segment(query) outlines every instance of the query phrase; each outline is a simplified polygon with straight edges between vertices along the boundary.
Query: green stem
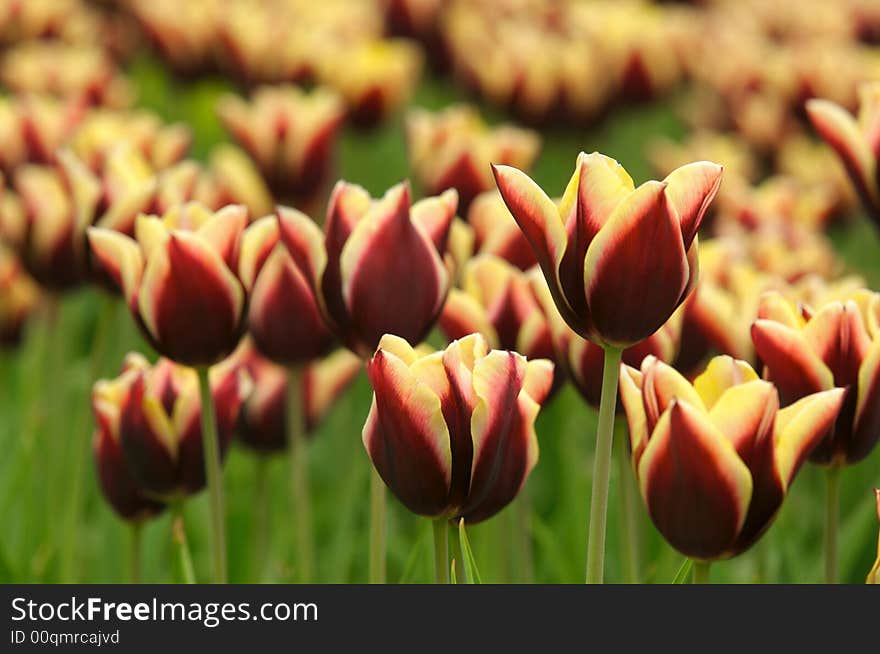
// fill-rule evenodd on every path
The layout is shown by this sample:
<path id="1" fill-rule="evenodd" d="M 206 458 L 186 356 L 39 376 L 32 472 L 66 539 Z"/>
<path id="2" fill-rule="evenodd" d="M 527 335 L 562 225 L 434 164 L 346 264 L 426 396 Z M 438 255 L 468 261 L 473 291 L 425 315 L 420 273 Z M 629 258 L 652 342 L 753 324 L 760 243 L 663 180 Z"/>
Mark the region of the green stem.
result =
<path id="1" fill-rule="evenodd" d="M 616 452 L 619 480 L 621 557 L 625 581 L 631 584 L 639 583 L 640 572 L 639 567 L 640 550 L 638 518 L 638 494 L 631 465 L 629 447 L 627 443 L 628 437 L 627 425 L 625 419 L 617 419 L 615 423 L 615 439 L 617 443 Z"/>
<path id="2" fill-rule="evenodd" d="M 445 517 L 433 520 L 434 557 L 435 567 L 435 582 L 438 584 L 449 584 L 449 573 L 450 569 L 449 565 L 448 546 L 448 521 Z M 461 563 L 459 562 L 457 566 L 457 572 Z"/>
<path id="3" fill-rule="evenodd" d="M 172 507 L 172 539 L 176 549 L 179 571 L 179 577 L 184 584 L 196 584 L 193 565 L 185 529 L 185 525 L 183 513 L 183 505 L 182 501 L 178 501 Z"/>
<path id="4" fill-rule="evenodd" d="M 838 582 L 838 544 L 839 502 L 841 467 L 837 465 L 833 465 L 826 470 L 826 508 L 825 531 L 825 584 L 834 584 Z"/>
<path id="5" fill-rule="evenodd" d="M 296 567 L 300 583 L 312 583 L 314 566 L 314 554 L 307 452 L 305 435 L 305 416 L 303 406 L 302 369 L 291 367 L 288 372 L 288 378 L 286 398 L 286 407 L 288 446 L 291 482 L 291 494 L 295 534 L 296 556 Z"/>
<path id="6" fill-rule="evenodd" d="M 710 563 L 706 561 L 701 561 L 693 560 L 693 584 L 708 584 L 710 575 Z"/>
<path id="7" fill-rule="evenodd" d="M 80 532 L 80 517 L 82 506 L 82 491 L 90 450 L 91 424 L 89 411 L 81 411 L 74 427 L 73 441 L 74 449 L 72 456 L 70 488 L 67 494 L 68 499 L 63 545 L 60 549 L 61 561 L 61 583 L 72 583 L 76 582 L 78 539 Z M 89 373 L 90 384 L 99 376 L 107 353 L 109 338 L 116 316 L 116 299 L 108 296 L 101 298 L 102 305 L 97 320 L 90 350 Z"/>
<path id="8" fill-rule="evenodd" d="M 213 558 L 214 583 L 227 583 L 226 531 L 225 524 L 225 511 L 223 493 L 223 482 L 219 443 L 215 412 L 207 367 L 197 368 L 199 382 L 201 406 L 201 419 L 204 461 L 209 497 Z"/>
<path id="9" fill-rule="evenodd" d="M 253 578 L 259 583 L 265 580 L 269 556 L 269 532 L 270 500 L 268 478 L 268 460 L 266 456 L 259 455 L 255 457 L 254 484 L 254 538 L 255 542 L 253 568 Z"/>
<path id="10" fill-rule="evenodd" d="M 129 583 L 136 584 L 141 583 L 142 555 L 143 525 L 142 521 L 136 521 L 131 524 L 130 531 L 130 547 L 129 570 Z"/>
<path id="11" fill-rule="evenodd" d="M 534 566 L 531 536 L 531 498 L 526 484 L 521 490 L 513 505 L 513 519 L 515 523 L 514 543 L 515 551 L 515 563 L 517 582 L 527 584 L 534 583 Z"/>
<path id="12" fill-rule="evenodd" d="M 369 564 L 369 581 L 373 584 L 384 584 L 386 579 L 385 543 L 386 535 L 385 517 L 386 511 L 385 484 L 374 468 L 371 472 L 370 493 L 370 533 Z"/>
<path id="13" fill-rule="evenodd" d="M 612 453 L 614 422 L 619 376 L 619 366 L 623 350 L 606 345 L 605 350 L 602 385 L 595 455 L 593 474 L 586 576 L 587 583 L 603 583 L 604 575 L 604 558 L 609 482 Z"/>

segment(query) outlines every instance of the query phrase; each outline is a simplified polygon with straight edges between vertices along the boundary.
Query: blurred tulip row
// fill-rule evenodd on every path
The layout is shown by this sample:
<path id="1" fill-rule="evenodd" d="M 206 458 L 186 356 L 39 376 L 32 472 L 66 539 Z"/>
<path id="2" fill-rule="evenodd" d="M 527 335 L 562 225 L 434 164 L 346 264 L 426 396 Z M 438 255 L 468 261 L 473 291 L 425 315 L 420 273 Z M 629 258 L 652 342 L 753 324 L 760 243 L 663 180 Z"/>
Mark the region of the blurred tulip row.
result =
<path id="1" fill-rule="evenodd" d="M 772 525 L 804 464 L 822 466 L 827 483 L 823 552 L 826 582 L 839 581 L 840 482 L 849 467 L 876 455 L 880 431 L 880 294 L 848 269 L 826 232 L 862 213 L 880 230 L 880 55 L 880 14 L 867 2 L 806 3 L 816 14 L 802 20 L 770 3 L 711 2 L 701 8 L 628 2 L 243 1 L 0 2 L 0 80 L 9 92 L 0 105 L 0 344 L 15 348 L 32 320 L 52 326 L 58 303 L 87 286 L 125 310 L 156 358 L 130 351 L 113 379 L 93 380 L 94 464 L 103 497 L 133 532 L 165 511 L 172 513 L 173 566 L 181 581 L 228 581 L 226 493 L 223 459 L 235 439 L 261 457 L 287 452 L 292 560 L 297 582 L 321 581 L 308 438 L 357 376 L 365 371 L 374 395 L 357 428 L 372 467 L 367 538 L 360 544 L 373 583 L 386 582 L 387 495 L 433 525 L 435 580 L 480 580 L 467 531 L 513 504 L 528 517 L 527 480 L 540 459 L 538 416 L 568 382 L 599 416 L 593 452 L 585 563 L 588 583 L 605 582 L 606 522 L 612 493 L 621 495 L 620 523 L 632 524 L 640 498 L 657 532 L 689 562 L 695 583 L 710 580 L 710 565 L 749 551 Z M 652 101 L 670 94 L 690 133 L 643 144 L 659 179 L 638 184 L 614 157 L 567 147 L 571 176 L 558 175 L 546 191 L 532 177 L 548 129 L 614 117 L 618 101 Z M 493 120 L 463 101 L 435 111 L 410 106 L 401 118 L 410 177 L 375 197 L 356 180 L 339 180 L 339 145 L 397 114 L 419 83 L 424 60 L 493 105 L 529 122 L 531 127 Z M 220 73 L 235 79 L 243 91 L 219 93 L 211 109 L 233 143 L 212 143 L 206 157 L 190 156 L 195 126 L 168 122 L 136 104 L 138 85 L 124 71 L 149 43 L 182 80 Z M 207 495 L 211 575 L 195 574 L 185 504 L 205 490 Z M 634 530 L 620 538 L 637 582 L 639 535 Z M 114 327 L 110 310 L 99 318 L 91 349 Z M 743 54 L 735 63 L 713 54 L 727 43 Z M 515 525 L 518 543 L 533 539 L 524 519 Z"/>

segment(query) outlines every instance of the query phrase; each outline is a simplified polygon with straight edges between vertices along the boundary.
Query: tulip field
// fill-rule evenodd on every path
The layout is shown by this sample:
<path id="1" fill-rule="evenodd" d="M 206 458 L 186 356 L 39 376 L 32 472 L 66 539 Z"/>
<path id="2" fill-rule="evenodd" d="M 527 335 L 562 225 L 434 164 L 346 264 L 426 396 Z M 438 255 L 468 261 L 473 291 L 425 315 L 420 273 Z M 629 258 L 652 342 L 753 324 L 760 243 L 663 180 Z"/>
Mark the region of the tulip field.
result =
<path id="1" fill-rule="evenodd" d="M 0 583 L 693 583 L 743 584 L 880 583 L 880 150 L 880 13 L 870 2 L 746 3 L 334 0 L 322 10 L 310 2 L 39 1 L 0 0 L 0 516 Z"/>

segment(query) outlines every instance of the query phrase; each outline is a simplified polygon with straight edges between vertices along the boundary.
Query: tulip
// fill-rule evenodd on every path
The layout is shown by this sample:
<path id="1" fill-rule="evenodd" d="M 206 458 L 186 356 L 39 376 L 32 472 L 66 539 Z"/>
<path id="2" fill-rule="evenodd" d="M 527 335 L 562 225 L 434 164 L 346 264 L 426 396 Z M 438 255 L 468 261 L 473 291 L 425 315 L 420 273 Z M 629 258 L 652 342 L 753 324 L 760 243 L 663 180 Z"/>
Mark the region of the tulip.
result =
<path id="1" fill-rule="evenodd" d="M 348 48 L 341 48 L 335 44 L 325 45 L 318 60 L 320 67 L 318 74 L 319 79 L 342 94 L 349 109 L 349 117 L 356 126 L 369 127 L 383 120 L 405 103 L 412 93 L 419 79 L 423 65 L 422 51 L 414 44 L 404 39 L 386 39 L 382 40 L 363 40 Z"/>
<path id="2" fill-rule="evenodd" d="M 133 14 L 165 60 L 177 71 L 186 74 L 193 74 L 207 67 L 210 60 L 217 20 L 217 15 L 224 5 L 213 0 L 195 0 L 182 4 L 174 0 L 132 0 L 130 8 Z"/>
<path id="3" fill-rule="evenodd" d="M 437 194 L 449 188 L 457 189 L 461 211 L 466 212 L 477 195 L 494 187 L 489 164 L 495 162 L 526 169 L 530 168 L 538 153 L 540 140 L 536 132 L 505 124 L 490 129 L 484 122 L 475 108 L 467 105 L 453 105 L 436 114 L 420 109 L 411 110 L 407 116 L 406 129 L 408 156 L 416 177 L 427 195 Z"/>
<path id="4" fill-rule="evenodd" d="M 10 173 L 23 163 L 54 163 L 55 153 L 69 137 L 82 117 L 85 109 L 84 105 L 78 100 L 63 100 L 41 95 L 26 95 L 0 99 L 0 170 Z"/>
<path id="5" fill-rule="evenodd" d="M 807 102 L 807 113 L 815 129 L 837 154 L 844 166 L 867 214 L 876 225 L 880 225 L 880 181 L 877 170 L 877 158 L 880 151 L 880 83 L 868 83 L 859 88 L 859 112 L 855 118 L 841 106 L 828 100 L 814 99 Z"/>
<path id="6" fill-rule="evenodd" d="M 810 456 L 811 461 L 827 466 L 826 531 L 826 582 L 835 583 L 837 575 L 836 535 L 837 531 L 839 480 L 841 467 L 865 459 L 880 439 L 880 413 L 877 409 L 880 389 L 880 340 L 877 336 L 880 323 L 880 295 L 863 289 L 842 300 L 831 301 L 817 308 L 804 305 L 798 307 L 777 293 L 768 293 L 762 299 L 759 316 L 752 328 L 752 336 L 757 354 L 764 363 L 767 377 L 777 385 L 783 405 L 794 403 L 808 394 L 836 387 L 846 388 L 841 412 Z"/>
<path id="7" fill-rule="evenodd" d="M 19 93 L 49 94 L 56 97 L 73 99 L 90 106 L 103 106 L 117 108 L 129 106 L 133 99 L 133 92 L 129 82 L 119 72 L 112 60 L 103 49 L 96 44 L 67 44 L 57 40 L 39 40 L 19 44 L 5 52 L 0 63 L 0 79 L 6 88 Z"/>
<path id="8" fill-rule="evenodd" d="M 799 468 L 833 423 L 843 401 L 844 389 L 832 389 L 808 395 L 790 406 L 780 410 L 778 392 L 772 383 L 760 379 L 748 363 L 720 355 L 711 360 L 705 371 L 691 384 L 674 369 L 652 357 L 646 357 L 639 370 L 622 365 L 620 386 L 622 399 L 630 427 L 633 467 L 653 524 L 672 546 L 698 563 L 695 577 L 707 578 L 707 563 L 735 556 L 753 545 L 772 523 Z"/>
<path id="9" fill-rule="evenodd" d="M 346 346 L 361 357 L 368 357 L 385 333 L 395 334 L 415 345 L 423 340 L 439 316 L 451 282 L 451 257 L 446 257 L 450 227 L 457 208 L 457 197 L 454 190 L 411 204 L 409 185 L 404 183 L 393 186 L 381 200 L 373 200 L 362 187 L 339 181 L 331 194 L 323 233 L 309 218 L 298 212 L 282 207 L 277 211 L 281 238 L 316 291 L 320 307 L 330 327 Z"/>
<path id="10" fill-rule="evenodd" d="M 94 174 L 71 152 L 64 150 L 58 153 L 58 168 L 25 164 L 17 170 L 13 182 L 16 194 L 9 193 L 4 199 L 0 221 L 0 230 L 7 241 L 18 253 L 30 274 L 40 283 L 51 290 L 62 291 L 74 288 L 91 277 L 92 269 L 85 236 L 87 228 L 93 224 L 107 230 L 131 232 L 136 214 L 147 207 L 154 188 L 154 181 L 149 171 L 139 169 L 124 149 L 119 149 L 107 161 L 101 178 Z"/>
<path id="11" fill-rule="evenodd" d="M 259 87 L 248 102 L 233 95 L 223 96 L 217 108 L 221 121 L 234 138 L 250 155 L 275 193 L 288 201 L 306 206 L 315 200 L 330 179 L 333 162 L 334 148 L 340 126 L 344 117 L 344 106 L 338 93 L 320 87 L 307 93 L 293 86 Z"/>
<path id="12" fill-rule="evenodd" d="M 550 325 L 532 289 L 527 275 L 503 260 L 489 255 L 479 255 L 465 264 L 462 275 L 462 288 L 451 290 L 439 320 L 439 326 L 448 340 L 457 340 L 473 333 L 480 333 L 491 347 L 516 351 L 531 359 L 540 358 L 555 359 Z"/>
<path id="13" fill-rule="evenodd" d="M 474 232 L 474 252 L 492 254 L 502 258 L 524 271 L 533 267 L 537 262 L 534 252 L 507 207 L 498 191 L 490 191 L 475 197 L 467 213 L 467 219 Z"/>
<path id="14" fill-rule="evenodd" d="M 880 584 L 880 536 L 878 536 L 877 558 L 872 568 L 869 572 L 865 582 L 868 584 Z M 874 491 L 876 499 L 878 521 L 880 521 L 880 489 L 875 488 Z"/>
<path id="15" fill-rule="evenodd" d="M 26 321 L 36 311 L 40 298 L 40 290 L 36 283 L 27 275 L 18 259 L 6 247 L 0 246 L 0 346 L 7 347 L 16 345 L 20 343 Z"/>
<path id="16" fill-rule="evenodd" d="M 542 359 L 528 361 L 516 352 L 489 349 L 485 340 L 476 333 L 454 342 L 443 351 L 420 356 L 404 339 L 386 334 L 366 369 L 374 391 L 373 402 L 363 432 L 363 442 L 377 473 L 400 502 L 414 513 L 435 519 L 435 535 L 445 536 L 446 521 L 462 518 L 470 524 L 492 517 L 515 498 L 538 459 L 538 444 L 534 429 L 535 418 L 552 385 L 553 363 Z M 444 560 L 437 570 L 449 569 Z"/>
<path id="17" fill-rule="evenodd" d="M 239 417 L 239 436 L 242 443 L 259 454 L 268 454 L 283 451 L 287 445 L 285 398 L 288 381 L 287 370 L 264 357 L 246 339 L 235 355 L 253 381 L 253 390 L 244 403 Z M 317 361 L 310 364 L 303 370 L 302 385 L 302 403 L 304 411 L 304 427 L 307 435 L 312 435 L 335 401 L 351 383 L 361 369 L 360 359 L 344 349 L 340 349 Z"/>
<path id="18" fill-rule="evenodd" d="M 89 228 L 88 239 L 96 260 L 122 293 L 135 320 L 145 337 L 158 352 L 171 360 L 197 368 L 201 402 L 205 458 L 210 498 L 215 581 L 222 582 L 226 579 L 225 527 L 221 471 L 219 433 L 208 377 L 208 366 L 224 358 L 235 349 L 244 331 L 246 310 L 246 293 L 234 271 L 241 234 L 247 222 L 247 211 L 242 205 L 229 205 L 214 213 L 196 202 L 173 207 L 161 217 L 139 215 L 135 227 L 136 240 L 108 229 Z"/>
<path id="19" fill-rule="evenodd" d="M 525 173 L 507 166 L 492 166 L 501 195 L 534 251 L 560 315 L 578 335 L 603 347 L 605 356 L 593 482 L 587 564 L 587 581 L 601 583 L 603 577 L 605 532 L 609 476 L 619 366 L 622 350 L 641 341 L 657 331 L 688 296 L 698 282 L 697 230 L 720 184 L 722 167 L 702 161 L 676 169 L 663 182 L 649 181 L 636 189 L 630 177 L 616 161 L 597 153 L 579 154 L 575 171 L 560 202 L 554 203 Z"/>
<path id="20" fill-rule="evenodd" d="M 151 495 L 138 481 L 123 452 L 120 429 L 122 407 L 128 404 L 130 392 L 135 379 L 150 368 L 147 361 L 138 355 L 131 354 L 126 358 L 121 376 L 113 381 L 101 380 L 95 383 L 92 391 L 91 402 L 96 425 L 93 446 L 96 467 L 101 490 L 106 500 L 122 519 L 133 521 L 145 520 L 161 512 L 165 506 L 155 495 Z"/>

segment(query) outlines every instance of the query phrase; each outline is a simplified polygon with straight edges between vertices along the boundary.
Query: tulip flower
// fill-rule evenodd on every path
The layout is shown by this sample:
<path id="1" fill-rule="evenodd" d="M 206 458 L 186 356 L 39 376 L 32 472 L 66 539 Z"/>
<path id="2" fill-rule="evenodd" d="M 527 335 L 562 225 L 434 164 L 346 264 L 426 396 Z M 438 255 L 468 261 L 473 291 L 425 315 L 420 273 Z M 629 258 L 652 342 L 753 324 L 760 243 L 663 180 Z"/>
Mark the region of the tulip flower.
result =
<path id="1" fill-rule="evenodd" d="M 250 155 L 275 193 L 290 202 L 302 204 L 312 203 L 328 183 L 333 166 L 334 147 L 345 110 L 342 100 L 336 92 L 320 87 L 310 92 L 305 92 L 293 86 L 259 87 L 248 102 L 234 95 L 223 96 L 217 108 L 221 121 L 234 138 Z"/>
<path id="2" fill-rule="evenodd" d="M 507 166 L 492 166 L 500 193 L 534 251 L 560 315 L 578 335 L 603 347 L 605 355 L 593 485 L 587 569 L 587 581 L 601 583 L 603 578 L 605 526 L 618 370 L 622 350 L 654 334 L 691 293 L 698 279 L 697 230 L 720 184 L 722 168 L 716 164 L 702 161 L 675 169 L 663 182 L 650 181 L 636 188 L 628 174 L 616 161 L 598 153 L 580 155 L 570 181 L 559 203 L 552 201 L 525 173 Z"/>
<path id="3" fill-rule="evenodd" d="M 501 259 L 488 255 L 479 255 L 465 264 L 462 274 L 462 289 L 452 289 L 439 320 L 440 328 L 448 340 L 457 340 L 473 333 L 480 333 L 491 347 L 516 351 L 531 359 L 539 358 L 554 359 L 554 352 L 550 326 L 525 274 Z"/>
<path id="4" fill-rule="evenodd" d="M 404 39 L 382 39 L 356 42 L 346 49 L 335 44 L 325 45 L 320 57 L 319 80 L 342 94 L 349 109 L 349 117 L 356 126 L 372 127 L 398 109 L 411 95 L 419 79 L 423 65 L 422 51 L 414 44 Z"/>
<path id="5" fill-rule="evenodd" d="M 880 536 L 878 536 L 877 558 L 872 568 L 869 572 L 865 582 L 868 584 L 880 584 Z M 876 499 L 878 521 L 880 521 L 880 489 L 875 488 L 874 491 Z"/>
<path id="6" fill-rule="evenodd" d="M 835 387 L 846 388 L 840 413 L 811 454 L 810 461 L 827 466 L 826 582 L 835 583 L 837 574 L 836 543 L 839 479 L 841 467 L 865 459 L 880 439 L 880 413 L 877 409 L 880 386 L 880 341 L 877 337 L 880 321 L 880 295 L 863 289 L 842 300 L 835 300 L 818 307 L 796 306 L 777 293 L 767 293 L 762 300 L 758 319 L 753 326 L 752 335 L 756 351 L 765 365 L 766 377 L 777 385 L 783 405 L 791 404 L 809 394 Z"/>
<path id="7" fill-rule="evenodd" d="M 67 44 L 57 40 L 39 40 L 20 44 L 6 51 L 0 63 L 0 79 L 6 88 L 19 93 L 49 94 L 61 98 L 68 98 L 80 101 L 89 106 L 103 106 L 117 108 L 129 106 L 133 99 L 133 93 L 129 82 L 119 72 L 107 53 L 96 44 Z"/>
<path id="8" fill-rule="evenodd" d="M 398 500 L 414 513 L 434 519 L 438 540 L 444 542 L 447 521 L 462 518 L 469 524 L 490 518 L 514 499 L 538 459 L 538 444 L 534 429 L 534 420 L 553 383 L 553 363 L 541 359 L 529 361 L 513 351 L 490 350 L 485 340 L 476 333 L 454 342 L 443 351 L 420 356 L 403 338 L 385 335 L 366 369 L 375 395 L 363 432 L 363 442 L 377 472 Z M 448 568 L 445 562 L 437 569 Z"/>
<path id="9" fill-rule="evenodd" d="M 86 107 L 78 100 L 65 100 L 39 95 L 25 95 L 6 98 L 0 98 L 0 170 L 10 173 L 23 163 L 54 163 L 56 152 L 69 137 L 83 116 Z"/>
<path id="10" fill-rule="evenodd" d="M 622 400 L 630 427 L 633 465 L 645 503 L 654 525 L 674 548 L 698 562 L 701 576 L 709 562 L 732 557 L 746 550 L 766 531 L 778 511 L 799 468 L 833 423 L 843 401 L 844 390 L 835 388 L 807 395 L 787 408 L 780 409 L 777 390 L 772 383 L 760 379 L 748 363 L 718 355 L 692 385 L 674 369 L 652 357 L 645 358 L 639 370 L 622 365 L 620 383 Z"/>
<path id="11" fill-rule="evenodd" d="M 182 4 L 172 0 L 131 0 L 131 11 L 165 60 L 176 70 L 185 74 L 193 74 L 205 68 L 210 60 L 218 14 L 221 10 L 223 5 L 212 0 L 195 0 Z"/>
<path id="12" fill-rule="evenodd" d="M 242 443 L 259 454 L 269 454 L 282 451 L 287 447 L 288 439 L 285 403 L 288 380 L 287 370 L 264 357 L 249 341 L 245 340 L 234 355 L 253 381 L 253 389 L 243 405 L 239 420 L 239 436 Z M 360 359 L 346 350 L 340 348 L 325 357 L 308 365 L 303 371 L 302 386 L 302 405 L 304 410 L 305 434 L 312 435 L 335 401 L 351 383 L 363 367 Z"/>
<path id="13" fill-rule="evenodd" d="M 536 132 L 509 125 L 502 125 L 492 128 L 485 124 L 476 109 L 468 105 L 455 105 L 436 113 L 420 109 L 411 110 L 407 116 L 406 129 L 408 156 L 416 177 L 427 195 L 437 194 L 449 188 L 455 188 L 458 192 L 461 211 L 466 212 L 477 195 L 494 187 L 489 163 L 496 162 L 526 169 L 530 168 L 540 149 L 540 139 Z"/>
<path id="14" fill-rule="evenodd" d="M 490 191 L 475 197 L 467 213 L 467 219 L 474 232 L 474 251 L 479 254 L 492 254 L 502 258 L 524 271 L 533 267 L 537 262 L 534 252 L 508 209 L 501 196 L 497 191 Z"/>
<path id="15" fill-rule="evenodd" d="M 120 377 L 113 381 L 101 380 L 95 383 L 91 397 L 92 408 L 96 425 L 93 446 L 96 467 L 101 490 L 106 500 L 122 519 L 134 521 L 145 520 L 161 512 L 166 505 L 155 496 L 150 494 L 138 481 L 123 452 L 120 429 L 122 407 L 128 404 L 130 392 L 135 379 L 150 368 L 148 363 L 141 355 L 129 354 L 124 363 Z"/>
<path id="16" fill-rule="evenodd" d="M 244 326 L 246 294 L 234 270 L 240 235 L 247 222 L 247 210 L 239 205 L 230 205 L 214 213 L 196 202 L 174 207 L 162 216 L 139 216 L 135 226 L 135 239 L 107 229 L 93 228 L 88 229 L 88 240 L 97 261 L 121 291 L 145 337 L 158 352 L 174 361 L 195 367 L 206 367 L 221 360 L 234 350 L 240 339 Z"/>
<path id="17" fill-rule="evenodd" d="M 0 346 L 6 347 L 17 345 L 21 340 L 25 324 L 31 315 L 36 311 L 40 298 L 40 291 L 38 286 L 26 273 L 17 257 L 5 247 L 0 246 Z"/>
<path id="18" fill-rule="evenodd" d="M 859 88 L 859 112 L 855 118 L 841 106 L 828 100 L 814 99 L 807 102 L 807 113 L 814 127 L 819 134 L 837 154 L 844 166 L 867 214 L 876 225 L 880 223 L 880 183 L 877 170 L 877 159 L 880 146 L 880 83 L 868 83 Z"/>
<path id="19" fill-rule="evenodd" d="M 131 233 L 135 215 L 147 207 L 153 192 L 154 181 L 149 171 L 140 170 L 124 150 L 120 149 L 107 162 L 101 178 L 95 175 L 66 149 L 58 153 L 59 167 L 28 165 L 18 168 L 13 180 L 15 194 L 7 193 L 0 210 L 0 232 L 21 258 L 29 273 L 42 285 L 52 290 L 63 291 L 76 287 L 93 276 L 85 235 L 87 228 L 93 224 L 107 230 Z"/>
<path id="20" fill-rule="evenodd" d="M 362 187 L 339 181 L 331 194 L 323 234 L 309 218 L 298 212 L 282 207 L 277 211 L 281 238 L 316 291 L 320 307 L 331 328 L 346 346 L 361 357 L 369 356 L 385 333 L 395 334 L 415 345 L 423 340 L 439 316 L 451 282 L 451 258 L 446 257 L 449 230 L 458 205 L 455 190 L 411 204 L 409 185 L 404 183 L 393 186 L 381 200 L 373 200 Z"/>

